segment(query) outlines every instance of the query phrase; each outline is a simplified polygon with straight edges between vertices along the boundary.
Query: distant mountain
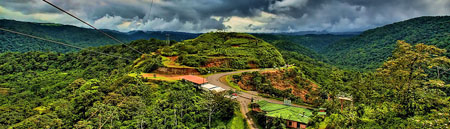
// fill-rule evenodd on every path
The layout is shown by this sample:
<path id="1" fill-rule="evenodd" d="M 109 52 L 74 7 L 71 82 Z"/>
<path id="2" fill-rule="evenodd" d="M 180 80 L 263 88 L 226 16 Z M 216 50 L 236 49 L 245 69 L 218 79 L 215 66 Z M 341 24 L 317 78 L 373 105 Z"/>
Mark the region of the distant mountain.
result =
<path id="1" fill-rule="evenodd" d="M 436 16 L 432 17 L 428 16 L 426 17 L 421 17 L 399 22 L 365 31 L 361 35 L 351 38 L 342 40 L 329 46 L 324 50 L 325 54 L 331 62 L 332 64 L 352 69 L 372 70 L 378 68 L 381 64 L 391 56 L 396 44 L 397 40 L 405 40 L 406 42 L 415 44 L 422 43 L 429 45 L 434 45 L 440 48 L 444 48 L 448 50 L 446 54 L 450 58 L 450 16 Z"/>
<path id="2" fill-rule="evenodd" d="M 298 31 L 296 32 L 288 32 L 272 33 L 267 33 L 265 34 L 281 35 L 290 35 L 294 36 L 305 35 L 329 35 L 327 34 L 334 35 L 358 35 L 362 33 L 363 32 L 336 32 L 320 31 Z M 261 34 L 260 32 L 259 34 Z"/>
<path id="3" fill-rule="evenodd" d="M 130 40 L 145 39 L 154 38 L 162 40 L 166 40 L 168 35 L 170 40 L 180 41 L 188 39 L 192 39 L 197 37 L 201 34 L 199 33 L 189 33 L 183 32 L 165 31 L 132 31 L 125 33 L 127 34 L 129 38 L 127 39 Z"/>
<path id="4" fill-rule="evenodd" d="M 74 26 L 49 23 L 40 23 L 24 22 L 2 19 L 4 20 L 0 20 L 0 27 L 20 32 L 63 42 L 82 47 L 91 47 L 118 44 L 117 42 L 92 29 L 82 28 Z M 8 32 L 0 31 L 0 52 L 5 52 L 10 51 L 17 52 L 40 51 L 48 51 L 67 52 L 78 51 L 78 49 L 64 46 L 26 37 Z M 124 42 L 128 42 L 133 40 L 154 38 L 159 39 L 166 39 L 167 33 L 170 37 L 170 40 L 180 41 L 197 37 L 200 34 L 195 34 L 179 32 L 175 32 L 153 31 L 155 32 L 134 31 L 125 33 L 112 30 L 101 30 Z"/>
<path id="5" fill-rule="evenodd" d="M 292 35 L 272 34 L 253 34 L 257 37 L 261 38 L 266 41 L 268 42 L 272 42 L 278 40 L 282 40 L 289 41 L 294 43 L 308 48 L 318 53 L 323 53 L 324 50 L 330 45 L 342 39 L 349 38 L 354 36 L 356 36 L 351 34 L 343 35 L 345 34 L 340 35 L 328 34 L 317 34 L 297 35 Z"/>

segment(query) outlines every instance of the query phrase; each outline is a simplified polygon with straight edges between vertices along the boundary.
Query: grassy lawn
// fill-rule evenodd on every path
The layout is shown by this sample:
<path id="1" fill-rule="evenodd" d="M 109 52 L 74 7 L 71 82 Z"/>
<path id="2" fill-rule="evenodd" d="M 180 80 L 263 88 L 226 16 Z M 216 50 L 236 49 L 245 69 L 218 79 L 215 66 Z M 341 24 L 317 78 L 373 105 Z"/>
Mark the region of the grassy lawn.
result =
<path id="1" fill-rule="evenodd" d="M 178 80 L 180 79 L 176 79 L 172 78 L 159 75 L 158 74 L 156 78 L 152 76 L 150 77 L 146 77 L 146 79 L 153 80 L 166 81 L 173 82 Z M 138 75 L 137 73 L 130 73 L 132 74 L 128 74 L 128 76 L 135 77 L 139 76 Z M 155 73 L 144 73 L 147 74 L 153 75 Z"/>
<path id="2" fill-rule="evenodd" d="M 236 74 L 231 74 L 220 78 L 221 82 L 223 80 L 230 86 L 235 89 L 239 91 L 246 92 L 248 91 L 241 89 L 238 85 L 231 81 L 232 80 L 232 76 L 234 75 L 238 75 Z"/>
<path id="3" fill-rule="evenodd" d="M 153 77 L 148 77 L 145 79 L 154 80 L 164 81 L 173 82 L 178 80 L 174 80 L 174 79 L 161 76 L 159 76 L 155 78 Z"/>
<path id="4" fill-rule="evenodd" d="M 227 128 L 232 129 L 248 129 L 248 125 L 243 115 L 239 110 L 235 110 L 234 112 L 234 116 L 227 125 Z"/>

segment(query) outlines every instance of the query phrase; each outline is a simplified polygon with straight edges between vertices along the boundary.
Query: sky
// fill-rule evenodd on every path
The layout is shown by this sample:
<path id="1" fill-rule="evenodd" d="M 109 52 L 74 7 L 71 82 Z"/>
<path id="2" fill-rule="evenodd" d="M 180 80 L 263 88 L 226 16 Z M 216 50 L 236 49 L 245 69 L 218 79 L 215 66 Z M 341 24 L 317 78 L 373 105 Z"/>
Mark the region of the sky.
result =
<path id="1" fill-rule="evenodd" d="M 450 15 L 450 0 L 153 0 L 153 5 L 151 0 L 47 0 L 70 12 L 92 24 L 98 28 L 115 30 L 125 32 L 136 30 L 153 31 L 170 31 L 193 32 L 198 33 L 212 31 L 219 29 L 236 32 L 286 32 L 309 31 L 350 32 L 361 31 L 412 18 L 423 16 L 437 16 Z M 11 19 L 22 21 L 65 24 L 83 27 L 87 26 L 61 12 L 47 4 L 41 0 L 0 0 L 0 19 Z"/>

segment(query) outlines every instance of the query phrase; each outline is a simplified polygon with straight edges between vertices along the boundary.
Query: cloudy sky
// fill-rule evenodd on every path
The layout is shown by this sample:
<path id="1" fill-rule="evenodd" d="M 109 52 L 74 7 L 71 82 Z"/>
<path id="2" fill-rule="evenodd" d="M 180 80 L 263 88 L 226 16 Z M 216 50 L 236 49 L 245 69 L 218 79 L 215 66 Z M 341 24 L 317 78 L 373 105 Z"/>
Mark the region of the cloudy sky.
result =
<path id="1" fill-rule="evenodd" d="M 334 32 L 361 31 L 391 23 L 421 16 L 450 15 L 450 0 L 153 0 L 153 5 L 151 9 L 152 0 L 48 0 L 56 5 L 71 12 L 99 28 L 116 30 L 125 32 L 133 30 L 162 31 L 205 32 L 218 29 L 226 29 L 227 31 L 250 32 L 284 32 L 307 31 L 327 31 Z M 21 21 L 44 22 L 67 24 L 86 27 L 78 21 L 64 14 L 40 0 L 0 0 L 0 18 L 5 19 L 13 19 Z"/>

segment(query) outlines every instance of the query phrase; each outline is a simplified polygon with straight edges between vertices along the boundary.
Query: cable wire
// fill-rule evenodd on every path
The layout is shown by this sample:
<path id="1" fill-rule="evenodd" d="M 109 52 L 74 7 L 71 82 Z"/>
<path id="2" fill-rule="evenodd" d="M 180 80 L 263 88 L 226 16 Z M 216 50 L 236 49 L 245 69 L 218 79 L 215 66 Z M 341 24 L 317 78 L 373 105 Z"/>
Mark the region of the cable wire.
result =
<path id="1" fill-rule="evenodd" d="M 75 48 L 82 50 L 86 50 L 92 52 L 105 55 L 118 58 L 127 60 L 132 61 L 133 61 L 133 60 L 126 58 L 110 54 L 105 53 L 92 50 L 88 49 L 87 49 L 73 45 L 64 43 L 62 42 L 52 40 L 40 37 L 27 34 L 11 30 L 3 28 L 0 27 L 0 30 L 16 34 L 28 37 L 42 40 L 47 41 L 53 43 L 62 45 Z"/>
<path id="2" fill-rule="evenodd" d="M 153 5 L 153 0 L 151 0 L 150 10 L 149 11 L 149 15 L 148 13 L 149 17 L 148 18 L 150 19 Z"/>
<path id="3" fill-rule="evenodd" d="M 101 33 L 106 36 L 118 42 L 119 43 L 120 43 L 133 50 L 141 54 L 145 54 L 127 45 L 119 40 L 108 34 L 104 32 L 99 29 L 98 29 L 92 25 L 88 23 L 74 15 L 57 6 L 46 0 L 43 0 L 43 1 L 57 9 L 61 11 L 78 20 L 85 24 Z"/>

